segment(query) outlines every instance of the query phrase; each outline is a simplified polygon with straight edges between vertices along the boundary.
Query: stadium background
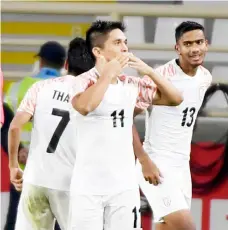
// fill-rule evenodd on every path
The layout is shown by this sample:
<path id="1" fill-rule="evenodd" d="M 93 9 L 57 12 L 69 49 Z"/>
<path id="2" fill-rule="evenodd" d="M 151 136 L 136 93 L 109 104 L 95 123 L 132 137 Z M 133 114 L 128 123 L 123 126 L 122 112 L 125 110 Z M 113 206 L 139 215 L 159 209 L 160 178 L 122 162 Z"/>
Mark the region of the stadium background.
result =
<path id="1" fill-rule="evenodd" d="M 43 42 L 50 40 L 56 40 L 65 45 L 72 37 L 85 35 L 86 30 L 92 21 L 98 18 L 103 19 L 119 18 L 115 10 L 110 11 L 116 7 L 126 12 L 122 15 L 135 15 L 133 16 L 124 16 L 123 19 L 127 26 L 128 41 L 133 52 L 152 66 L 163 64 L 176 56 L 173 50 L 174 44 L 174 27 L 184 20 L 193 20 L 205 25 L 206 35 L 211 46 L 211 50 L 206 57 L 205 65 L 212 73 L 214 83 L 228 83 L 228 1 L 204 1 L 200 2 L 192 1 L 146 1 L 102 1 L 109 6 L 99 5 L 100 1 L 94 1 L 87 6 L 82 7 L 85 13 L 77 13 L 77 5 L 72 6 L 68 1 L 64 2 L 65 6 L 62 13 L 57 13 L 61 10 L 56 2 L 46 0 L 46 3 L 32 2 L 6 1 L 2 3 L 1 28 L 1 64 L 4 75 L 4 91 L 6 91 L 10 84 L 32 74 L 36 68 L 34 56 Z M 216 91 L 205 107 L 208 112 L 205 116 L 199 117 L 193 139 L 192 158 L 192 172 L 195 183 L 192 212 L 197 225 L 197 230 L 228 230 L 228 187 L 227 172 L 221 173 L 227 161 L 228 151 L 226 147 L 228 122 L 227 116 L 228 112 L 226 99 L 222 92 Z M 4 158 L 1 167 L 3 198 L 1 202 L 1 230 L 4 224 L 4 214 L 7 210 L 8 200 L 7 182 L 8 173 Z M 144 214 L 143 221 L 143 226 L 145 230 L 153 229 L 150 212 Z M 144 114 L 135 120 L 142 140 L 144 135 Z M 103 7 L 105 13 L 107 9 L 107 16 L 94 13 Z M 130 13 L 136 7 L 131 4 L 138 4 L 138 13 Z M 148 9 L 155 13 L 151 16 L 145 16 Z M 82 4 L 89 1 L 73 1 Z M 212 181 L 208 186 L 202 183 Z M 211 142 L 216 144 L 211 147 Z M 85 12 L 90 11 L 90 15 Z M 221 139 L 220 143 L 216 142 Z M 52 4 L 47 6 L 44 4 Z"/>

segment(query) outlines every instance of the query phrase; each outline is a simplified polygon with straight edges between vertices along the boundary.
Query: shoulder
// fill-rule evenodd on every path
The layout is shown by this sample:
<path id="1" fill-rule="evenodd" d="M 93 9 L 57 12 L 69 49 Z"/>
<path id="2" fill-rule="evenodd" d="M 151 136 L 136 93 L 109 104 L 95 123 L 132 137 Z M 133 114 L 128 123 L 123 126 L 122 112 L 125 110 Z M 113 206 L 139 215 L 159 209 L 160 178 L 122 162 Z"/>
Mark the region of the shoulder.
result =
<path id="1" fill-rule="evenodd" d="M 212 81 L 212 76 L 209 70 L 202 66 L 199 67 L 201 72 L 200 74 L 202 75 L 203 82 L 204 81 L 211 83 Z"/>
<path id="2" fill-rule="evenodd" d="M 177 73 L 177 71 L 175 59 L 172 60 L 168 62 L 163 65 L 159 66 L 160 67 L 155 68 L 156 72 L 158 73 L 164 77 L 171 77 L 176 75 Z"/>

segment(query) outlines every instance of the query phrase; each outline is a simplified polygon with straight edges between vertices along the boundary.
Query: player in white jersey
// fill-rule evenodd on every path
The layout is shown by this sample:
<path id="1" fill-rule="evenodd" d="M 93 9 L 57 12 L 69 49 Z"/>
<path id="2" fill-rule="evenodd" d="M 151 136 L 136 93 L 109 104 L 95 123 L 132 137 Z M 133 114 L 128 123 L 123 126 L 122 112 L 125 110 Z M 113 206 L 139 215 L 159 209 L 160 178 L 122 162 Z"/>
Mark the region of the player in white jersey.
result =
<path id="1" fill-rule="evenodd" d="M 72 107 L 70 102 L 72 89 L 72 82 L 76 75 L 80 74 L 90 69 L 94 64 L 92 59 L 83 62 L 82 56 L 84 55 L 84 51 L 85 43 L 83 39 L 77 38 L 71 41 L 68 52 L 68 57 L 67 66 L 69 75 L 62 77 L 40 81 L 34 84 L 28 91 L 20 105 L 16 114 L 10 126 L 9 135 L 9 150 L 10 162 L 9 162 L 11 181 L 19 191 L 22 186 L 22 173 L 23 175 L 23 186 L 19 206 L 15 230 L 52 230 L 55 222 L 56 218 L 62 230 L 67 229 L 67 225 L 69 205 L 69 193 L 71 177 L 76 154 L 76 133 L 74 124 L 71 118 L 75 116 L 76 112 L 70 113 Z M 18 165 L 17 157 L 21 126 L 33 118 L 33 125 L 31 142 L 28 159 L 24 173 L 21 170 Z"/>
<path id="2" fill-rule="evenodd" d="M 203 26 L 195 22 L 191 22 L 187 21 L 180 24 L 176 29 L 176 50 L 180 59 L 173 60 L 161 66 L 157 69 L 163 77 L 169 79 L 177 89 L 181 90 L 184 100 L 180 105 L 175 107 L 161 106 L 154 106 L 148 110 L 147 114 L 146 131 L 144 146 L 144 150 L 146 151 L 162 173 L 163 177 L 162 183 L 156 186 L 146 183 L 141 175 L 140 187 L 146 196 L 152 208 L 157 230 L 194 230 L 196 229 L 190 213 L 192 190 L 190 170 L 189 163 L 193 130 L 196 118 L 203 101 L 204 95 L 212 80 L 211 74 L 202 65 L 207 49 L 207 41 L 205 38 Z"/>
<path id="3" fill-rule="evenodd" d="M 136 103 L 143 109 L 147 104 L 151 104 L 154 98 L 158 97 L 157 93 L 160 92 L 172 103 L 177 104 L 181 103 L 182 99 L 181 95 L 177 89 L 165 79 L 161 78 L 155 71 L 139 59 L 128 53 L 127 41 L 124 32 L 124 28 L 121 22 L 117 22 L 95 21 L 88 31 L 86 38 L 89 50 L 92 54 L 96 61 L 95 68 L 82 75 L 81 87 L 72 101 L 74 108 L 81 114 L 77 116 L 77 143 L 78 141 L 77 157 L 72 177 L 71 192 L 69 230 L 75 230 L 79 229 L 88 230 L 123 230 L 140 229 L 140 217 L 139 213 L 140 199 L 138 185 L 135 168 L 135 159 L 132 142 L 133 111 Z M 149 76 L 143 79 L 128 76 L 121 74 L 126 64 Z M 106 64 L 105 68 L 100 68 L 100 63 L 104 61 Z"/>

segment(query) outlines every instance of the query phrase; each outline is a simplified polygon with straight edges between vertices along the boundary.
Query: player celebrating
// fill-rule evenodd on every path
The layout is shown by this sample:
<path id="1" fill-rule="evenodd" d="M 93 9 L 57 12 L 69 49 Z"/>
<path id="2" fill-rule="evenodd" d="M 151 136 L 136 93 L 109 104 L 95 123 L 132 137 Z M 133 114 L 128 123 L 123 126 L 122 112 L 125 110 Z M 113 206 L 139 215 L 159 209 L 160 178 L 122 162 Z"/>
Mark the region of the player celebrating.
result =
<path id="1" fill-rule="evenodd" d="M 70 112 L 71 105 L 70 101 L 71 83 L 75 76 L 89 70 L 95 65 L 92 59 L 82 59 L 86 45 L 83 39 L 77 38 L 70 42 L 67 64 L 69 75 L 62 77 L 41 81 L 36 83 L 29 89 L 20 106 L 10 126 L 9 135 L 9 162 L 11 182 L 14 184 L 18 191 L 22 189 L 22 172 L 18 164 L 17 156 L 21 129 L 24 124 L 33 118 L 33 123 L 32 138 L 29 152 L 29 156 L 23 176 L 23 187 L 19 205 L 16 226 L 16 230 L 26 229 L 27 230 L 52 230 L 56 218 L 62 230 L 67 229 L 67 224 L 69 205 L 69 192 L 71 176 L 76 154 L 75 138 L 75 128 L 70 117 Z M 72 117 L 76 114 L 75 112 Z"/>
<path id="2" fill-rule="evenodd" d="M 82 75 L 80 88 L 72 101 L 73 107 L 82 115 L 78 115 L 77 120 L 78 143 L 77 158 L 72 177 L 71 192 L 71 205 L 69 230 L 81 229 L 86 230 L 127 230 L 140 228 L 139 222 L 140 220 L 139 212 L 140 201 L 138 185 L 135 169 L 135 161 L 132 142 L 133 111 L 136 103 L 143 108 L 148 104 L 152 102 L 154 97 L 157 101 L 162 99 L 168 103 L 176 105 L 181 103 L 182 99 L 181 95 L 177 89 L 169 82 L 161 77 L 151 68 L 141 60 L 128 53 L 127 40 L 124 34 L 124 26 L 119 22 L 95 21 L 87 32 L 86 40 L 88 45 L 89 50 L 96 62 L 95 68 Z M 148 76 L 146 79 L 135 78 L 121 75 L 123 68 L 128 65 Z M 103 62 L 107 63 L 103 69 L 100 64 Z M 100 73 L 100 77 L 96 81 L 96 76 Z"/>
<path id="3" fill-rule="evenodd" d="M 190 212 L 192 193 L 192 189 L 189 162 L 190 156 L 190 147 L 195 121 L 203 100 L 205 92 L 211 83 L 212 77 L 208 70 L 202 66 L 207 49 L 207 41 L 205 38 L 203 26 L 195 22 L 188 21 L 180 24 L 176 29 L 175 38 L 176 36 L 176 48 L 179 58 L 173 60 L 158 68 L 158 70 L 163 76 L 171 81 L 183 94 L 184 100 L 180 105 L 175 107 L 159 106 L 153 106 L 152 111 L 147 113 L 147 123 L 144 149 L 154 161 L 164 177 L 162 183 L 157 186 L 152 185 L 146 182 L 142 176 L 140 186 L 153 210 L 154 220 L 156 223 L 156 230 L 196 230 Z"/>

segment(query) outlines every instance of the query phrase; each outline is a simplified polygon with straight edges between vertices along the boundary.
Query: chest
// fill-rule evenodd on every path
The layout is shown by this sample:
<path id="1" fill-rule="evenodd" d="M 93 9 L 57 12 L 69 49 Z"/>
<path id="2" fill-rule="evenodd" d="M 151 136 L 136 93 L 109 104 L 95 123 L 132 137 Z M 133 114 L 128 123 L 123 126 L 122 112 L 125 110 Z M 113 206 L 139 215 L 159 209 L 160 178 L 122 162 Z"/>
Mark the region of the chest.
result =
<path id="1" fill-rule="evenodd" d="M 190 79 L 192 78 L 188 78 L 186 79 L 176 80 L 172 80 L 173 85 L 181 92 L 184 100 L 183 101 L 179 106 L 177 106 L 181 111 L 187 107 L 191 108 L 193 107 L 197 110 L 199 110 L 202 104 L 206 90 L 207 90 L 207 86 L 203 84 L 200 80 L 201 79 L 196 78 Z"/>
<path id="2" fill-rule="evenodd" d="M 89 116 L 96 116 L 106 118 L 112 118 L 125 117 L 125 118 L 133 116 L 133 112 L 138 94 L 138 88 L 133 85 L 127 85 L 121 82 L 117 83 L 119 84 L 109 86 L 101 102 L 97 108 L 91 113 L 90 112 Z"/>

